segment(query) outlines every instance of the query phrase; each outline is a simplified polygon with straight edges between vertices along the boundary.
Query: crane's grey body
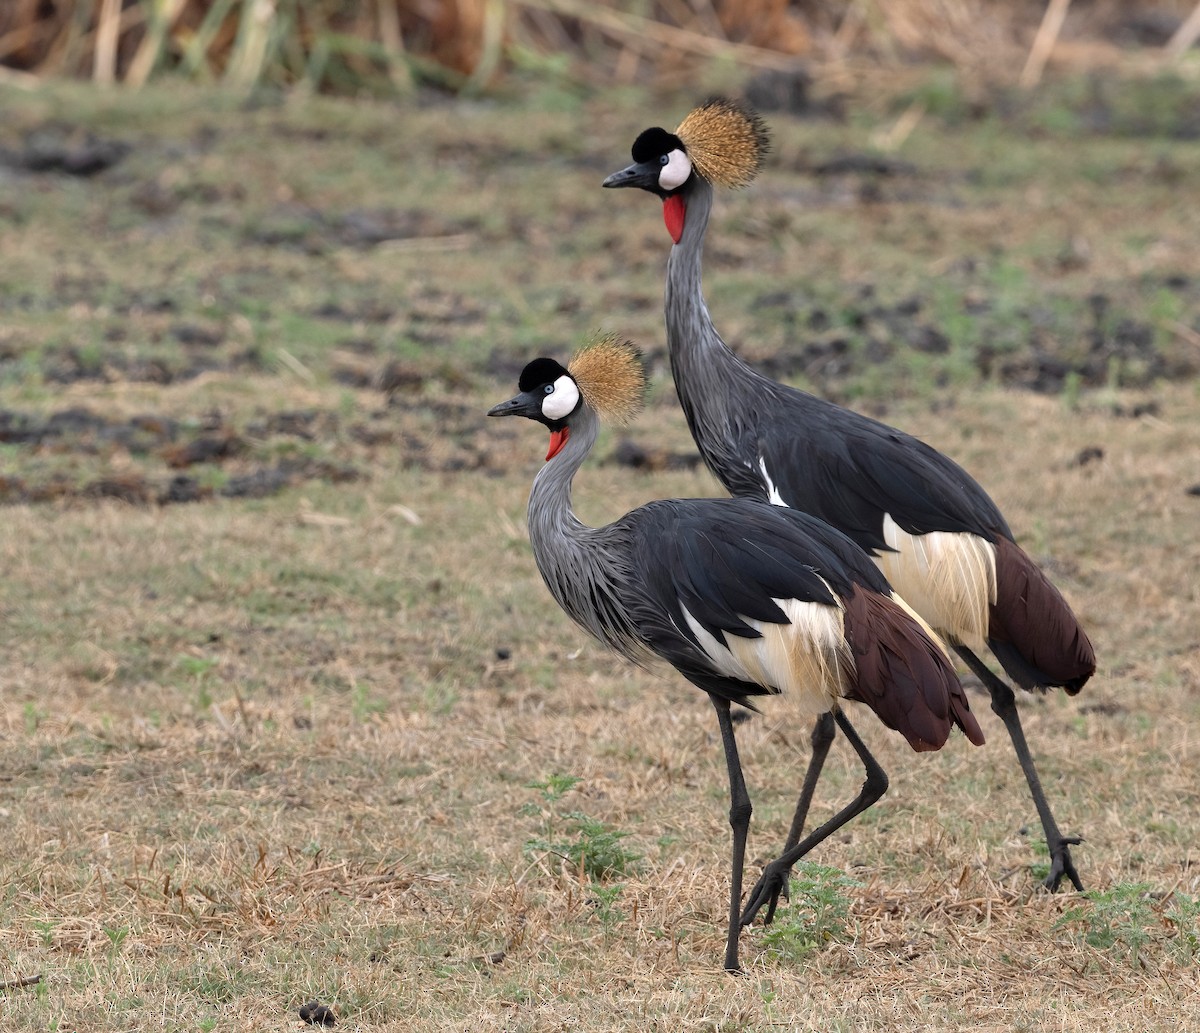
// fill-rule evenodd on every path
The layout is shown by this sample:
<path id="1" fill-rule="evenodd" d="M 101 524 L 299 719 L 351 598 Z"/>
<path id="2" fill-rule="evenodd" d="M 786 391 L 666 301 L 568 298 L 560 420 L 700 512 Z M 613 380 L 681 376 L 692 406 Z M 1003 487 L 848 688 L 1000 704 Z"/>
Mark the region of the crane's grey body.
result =
<path id="1" fill-rule="evenodd" d="M 883 527 L 888 515 L 908 533 L 969 532 L 991 539 L 1012 536 L 1007 523 L 988 495 L 963 469 L 919 440 L 869 418 L 762 376 L 740 359 L 721 338 L 712 321 L 702 293 L 702 250 L 713 198 L 713 187 L 698 177 L 688 187 L 686 221 L 681 240 L 669 253 L 665 296 L 665 311 L 671 369 L 683 410 L 705 463 L 732 494 L 752 496 L 797 508 L 827 520 L 875 557 L 888 550 Z M 935 625 L 942 634 L 953 635 L 956 629 Z"/>
<path id="2" fill-rule="evenodd" d="M 979 484 L 950 459 L 910 435 L 759 375 L 730 350 L 714 327 L 702 293 L 701 254 L 712 205 L 713 186 L 696 165 L 686 181 L 663 170 L 686 170 L 685 139 L 703 132 L 703 112 L 745 120 L 743 143 L 757 136 L 760 145 L 748 164 L 760 163 L 766 132 L 753 115 L 740 113 L 736 105 L 717 101 L 696 110 L 674 135 L 657 128 L 644 131 L 633 146 L 635 164 L 607 178 L 604 186 L 645 188 L 663 199 L 666 224 L 675 242 L 668 261 L 665 312 L 671 369 L 681 404 L 704 462 L 730 492 L 806 511 L 838 528 L 872 556 L 896 589 L 955 649 L 991 692 L 992 706 L 1010 734 L 1046 834 L 1052 860 L 1047 886 L 1055 889 L 1064 875 L 1082 889 L 1067 846 L 1080 840 L 1061 835 L 1050 811 L 1022 730 L 1012 690 L 972 652 L 988 647 L 1011 677 L 1025 689 L 1061 686 L 1076 694 L 1096 669 L 1092 645 L 1060 593 L 1015 542 L 1002 514 Z M 788 843 L 796 839 L 835 729 L 824 717 L 813 731 L 814 752 Z M 712 140 L 698 140 L 697 164 L 718 169 Z"/>
<path id="3" fill-rule="evenodd" d="M 796 684 L 794 679 L 732 676 L 725 647 L 732 638 L 760 639 L 766 625 L 788 626 L 803 618 L 782 609 L 785 600 L 835 612 L 840 626 L 842 605 L 859 590 L 890 598 L 892 589 L 866 555 L 839 531 L 801 511 L 766 506 L 745 498 L 656 500 L 602 527 L 587 526 L 574 515 L 571 496 L 573 478 L 597 439 L 597 417 L 585 405 L 572 418 L 569 440 L 535 477 L 527 510 L 530 539 L 538 569 L 555 600 L 585 630 L 634 662 L 644 664 L 655 655 L 665 659 L 706 692 L 748 706 L 753 697 L 789 692 L 802 697 L 798 704 L 810 713 L 826 712 L 839 695 L 860 699 L 853 669 L 844 684 Z M 903 731 L 914 743 L 941 744 L 949 727 L 912 734 L 911 715 L 900 716 L 873 698 L 871 704 L 889 726 Z M 795 627 L 793 651 L 814 648 L 810 628 Z M 945 717 L 945 707 L 933 705 Z"/>
<path id="4" fill-rule="evenodd" d="M 553 597 L 575 621 L 599 639 L 637 663 L 659 656 L 708 694 L 717 711 L 730 782 L 733 849 L 726 968 L 738 969 L 738 932 L 765 904 L 771 916 L 793 863 L 880 797 L 888 780 L 839 708 L 842 698 L 865 703 L 918 750 L 940 749 L 956 725 L 977 745 L 984 738 L 944 651 L 916 616 L 894 598 L 885 578 L 850 539 L 811 515 L 745 498 L 658 500 L 634 510 L 602 528 L 587 527 L 574 516 L 571 503 L 572 479 L 596 441 L 597 414 L 584 402 L 564 417 L 548 401 L 564 379 L 552 360 L 539 359 L 525 368 L 519 396 L 492 409 L 490 416 L 523 415 L 548 425 L 552 434 L 549 460 L 534 479 L 528 506 L 528 528 L 537 565 Z M 751 805 L 742 774 L 730 712 L 731 702 L 753 707 L 754 697 L 788 694 L 809 714 L 829 713 L 862 759 L 868 776 L 858 797 L 802 842 L 796 842 L 764 873 L 742 912 L 741 882 Z"/>

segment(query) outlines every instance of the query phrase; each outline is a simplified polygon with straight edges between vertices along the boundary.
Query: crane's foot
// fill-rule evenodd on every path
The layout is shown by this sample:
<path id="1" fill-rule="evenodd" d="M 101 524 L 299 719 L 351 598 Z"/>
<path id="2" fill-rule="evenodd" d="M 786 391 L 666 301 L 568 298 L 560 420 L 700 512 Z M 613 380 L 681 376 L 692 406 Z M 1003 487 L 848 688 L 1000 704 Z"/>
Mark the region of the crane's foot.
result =
<path id="1" fill-rule="evenodd" d="M 1068 878 L 1076 890 L 1082 892 L 1083 886 L 1070 855 L 1069 845 L 1080 845 L 1083 837 L 1073 836 L 1069 837 L 1061 837 L 1058 842 L 1050 847 L 1051 861 L 1049 872 L 1042 885 L 1051 892 L 1057 892 L 1064 876 Z"/>
<path id="2" fill-rule="evenodd" d="M 782 866 L 775 860 L 767 865 L 749 895 L 741 916 L 740 924 L 743 928 L 750 925 L 764 905 L 768 908 L 763 920 L 764 926 L 772 923 L 780 897 L 789 899 L 788 886 L 792 869 L 790 865 Z"/>

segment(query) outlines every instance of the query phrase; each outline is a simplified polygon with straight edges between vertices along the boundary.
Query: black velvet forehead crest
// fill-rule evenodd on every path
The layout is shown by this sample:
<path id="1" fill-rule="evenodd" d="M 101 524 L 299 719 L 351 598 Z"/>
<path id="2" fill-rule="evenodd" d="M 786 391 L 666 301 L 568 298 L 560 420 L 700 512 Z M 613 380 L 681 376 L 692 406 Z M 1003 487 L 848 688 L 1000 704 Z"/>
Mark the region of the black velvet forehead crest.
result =
<path id="1" fill-rule="evenodd" d="M 542 357 L 531 361 L 521 373 L 518 386 L 520 391 L 526 392 L 543 385 L 554 382 L 563 375 L 569 375 L 567 370 L 554 359 Z"/>
<path id="2" fill-rule="evenodd" d="M 655 127 L 643 131 L 634 142 L 632 149 L 632 156 L 635 162 L 642 163 L 669 153 L 674 150 L 687 151 L 679 137 L 659 127 Z"/>

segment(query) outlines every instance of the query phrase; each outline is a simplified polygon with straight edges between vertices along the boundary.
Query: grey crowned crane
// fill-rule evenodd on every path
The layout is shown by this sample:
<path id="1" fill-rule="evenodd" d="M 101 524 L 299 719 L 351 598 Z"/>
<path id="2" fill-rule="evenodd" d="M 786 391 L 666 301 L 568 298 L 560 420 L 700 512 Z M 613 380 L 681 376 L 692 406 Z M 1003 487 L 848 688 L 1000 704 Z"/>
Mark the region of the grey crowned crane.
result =
<path id="1" fill-rule="evenodd" d="M 1055 891 L 1065 875 L 1082 890 L 1068 847 L 1081 840 L 1062 835 L 1049 807 L 1021 726 L 1014 690 L 979 658 L 986 647 L 1013 681 L 1027 691 L 1060 687 L 1076 695 L 1096 669 L 1092 645 L 1063 596 L 1016 542 L 1002 514 L 987 493 L 960 466 L 920 440 L 884 424 L 762 376 L 735 355 L 715 330 L 701 289 L 702 250 L 716 185 L 736 188 L 748 184 L 760 170 L 769 141 L 765 125 L 755 113 L 731 101 L 716 98 L 691 112 L 673 133 L 657 127 L 643 131 L 632 146 L 633 164 L 605 179 L 604 187 L 639 187 L 661 197 L 666 226 L 674 242 L 667 264 L 665 311 L 670 361 L 679 399 L 704 462 L 733 495 L 763 499 L 815 515 L 840 530 L 872 556 L 893 587 L 953 648 L 990 691 L 991 705 L 1009 733 L 1043 827 L 1051 859 L 1045 886 Z M 827 714 L 813 728 L 813 754 L 788 839 L 789 848 L 800 834 L 818 775 L 836 731 Z M 773 902 L 783 887 L 770 887 Z"/>
<path id="2" fill-rule="evenodd" d="M 769 898 L 761 893 L 741 909 L 741 884 L 751 806 L 740 765 L 730 705 L 753 708 L 763 697 L 780 696 L 803 717 L 830 713 L 865 765 L 866 779 L 857 798 L 774 862 L 774 871 L 786 875 L 796 860 L 880 798 L 887 788 L 887 777 L 854 730 L 841 707 L 843 699 L 864 703 L 919 751 L 939 749 L 956 725 L 978 746 L 984 739 L 942 644 L 892 591 L 882 574 L 850 539 L 810 515 L 744 498 L 655 500 L 600 528 L 586 526 L 572 513 L 571 481 L 595 443 L 601 418 L 624 423 L 639 410 L 645 380 L 640 361 L 631 345 L 603 336 L 581 349 L 566 369 L 550 357 L 535 359 L 520 374 L 519 395 L 490 409 L 489 416 L 523 416 L 544 424 L 551 432 L 546 464 L 535 477 L 528 505 L 529 534 L 537 565 L 553 597 L 577 624 L 635 663 L 662 658 L 708 695 L 717 713 L 731 787 L 732 871 L 725 969 L 739 971 L 738 934 Z"/>

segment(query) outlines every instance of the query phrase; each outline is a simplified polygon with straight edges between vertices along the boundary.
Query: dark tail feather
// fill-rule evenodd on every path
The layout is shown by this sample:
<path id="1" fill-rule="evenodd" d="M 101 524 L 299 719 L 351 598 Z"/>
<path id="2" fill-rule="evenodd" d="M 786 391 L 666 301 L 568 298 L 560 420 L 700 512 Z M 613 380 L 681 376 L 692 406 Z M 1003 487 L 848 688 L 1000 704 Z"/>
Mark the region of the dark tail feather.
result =
<path id="1" fill-rule="evenodd" d="M 1077 694 L 1095 671 L 1096 663 L 1092 644 L 1060 592 L 1020 547 L 1006 538 L 999 536 L 996 540 L 997 602 L 990 607 L 988 644 L 1008 674 L 1025 689 L 1061 686 L 1071 695 Z"/>
<path id="2" fill-rule="evenodd" d="M 945 744 L 952 726 L 958 726 L 973 744 L 982 745 L 985 737 L 969 708 L 967 697 L 947 656 L 909 614 L 890 598 L 858 586 L 843 601 L 845 608 L 845 633 L 854 655 L 857 676 L 855 688 L 847 697 L 869 705 L 886 725 L 904 735 L 914 750 L 921 752 L 939 749 Z"/>

